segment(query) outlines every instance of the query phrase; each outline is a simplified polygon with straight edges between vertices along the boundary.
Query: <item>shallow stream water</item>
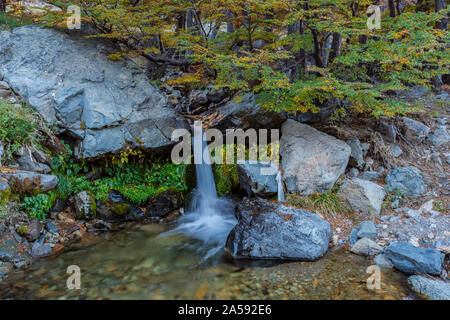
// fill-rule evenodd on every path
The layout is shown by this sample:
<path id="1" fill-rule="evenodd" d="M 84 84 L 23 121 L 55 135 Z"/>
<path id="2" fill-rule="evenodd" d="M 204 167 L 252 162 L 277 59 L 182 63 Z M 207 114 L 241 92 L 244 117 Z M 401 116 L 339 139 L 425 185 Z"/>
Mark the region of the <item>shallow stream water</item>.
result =
<path id="1" fill-rule="evenodd" d="M 35 262 L 29 270 L 11 274 L 0 285 L 0 299 L 406 299 L 415 297 L 406 285 L 406 277 L 397 271 L 381 269 L 381 290 L 368 290 L 366 280 L 370 275 L 365 272 L 371 262 L 362 257 L 340 250 L 331 250 L 321 259 L 315 262 L 290 262 L 279 264 L 255 261 L 251 264 L 243 261 L 232 261 L 223 254 L 219 254 L 199 264 L 206 251 L 201 243 L 181 235 L 160 236 L 172 227 L 159 223 L 152 223 L 143 225 L 133 225 L 121 231 L 103 235 L 98 243 L 90 246 L 69 251 L 54 259 Z M 71 265 L 78 265 L 81 270 L 81 289 L 67 290 L 67 267 Z"/>

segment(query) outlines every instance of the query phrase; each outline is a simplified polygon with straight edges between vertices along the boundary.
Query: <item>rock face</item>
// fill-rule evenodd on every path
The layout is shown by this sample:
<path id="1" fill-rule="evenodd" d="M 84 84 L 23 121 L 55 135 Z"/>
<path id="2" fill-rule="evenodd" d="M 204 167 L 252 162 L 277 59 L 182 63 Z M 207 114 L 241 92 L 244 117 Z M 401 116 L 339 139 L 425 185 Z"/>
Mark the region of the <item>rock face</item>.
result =
<path id="1" fill-rule="evenodd" d="M 169 190 L 164 192 L 163 192 L 152 197 L 145 206 L 146 209 L 145 212 L 146 217 L 161 218 L 165 216 L 172 211 L 180 208 L 183 202 L 182 195 L 178 192 L 173 192 Z"/>
<path id="2" fill-rule="evenodd" d="M 57 186 L 58 180 L 56 176 L 52 175 L 40 174 L 35 172 L 25 171 L 17 171 L 19 172 L 8 173 L 6 176 L 13 191 L 17 193 L 30 193 L 35 190 L 39 190 L 43 192 L 49 191 L 53 189 Z"/>
<path id="3" fill-rule="evenodd" d="M 90 219 L 94 218 L 94 217 L 96 213 L 96 208 L 95 197 L 90 193 L 86 191 L 81 191 L 74 196 L 74 203 L 76 212 L 79 218 Z"/>
<path id="4" fill-rule="evenodd" d="M 405 138 L 411 142 L 415 142 L 419 143 L 424 141 L 424 140 L 427 136 L 430 130 L 430 128 L 422 123 L 418 121 L 405 117 L 402 118 L 403 122 L 403 127 Z"/>
<path id="5" fill-rule="evenodd" d="M 385 192 L 384 188 L 370 181 L 354 178 L 354 179 L 346 181 L 341 187 L 338 193 L 338 197 L 343 200 L 347 208 L 354 211 L 356 213 L 379 214 L 381 209 L 382 202 L 385 196 Z"/>
<path id="6" fill-rule="evenodd" d="M 269 175 L 262 174 L 265 167 L 266 168 L 271 168 L 271 163 L 267 162 L 259 162 L 255 164 L 251 164 L 248 160 L 245 163 L 236 165 L 237 172 L 239 177 L 240 184 L 247 192 L 248 196 L 255 195 L 263 197 L 269 197 L 275 195 L 277 192 L 277 188 L 276 173 Z"/>
<path id="7" fill-rule="evenodd" d="M 408 282 L 411 287 L 415 291 L 419 294 L 428 298 L 432 300 L 450 300 L 450 282 L 441 280 L 428 278 L 423 276 L 413 275 L 408 278 Z"/>
<path id="8" fill-rule="evenodd" d="M 238 204 L 236 211 L 236 215 L 239 221 L 229 235 L 226 244 L 227 251 L 237 258 L 272 259 L 305 260 L 310 261 L 317 259 L 326 253 L 332 233 L 329 223 L 321 219 L 316 215 L 306 211 L 288 207 L 260 199 L 249 201 L 244 201 Z"/>
<path id="9" fill-rule="evenodd" d="M 131 61 L 110 61 L 106 55 L 117 52 L 106 43 L 95 40 L 87 40 L 76 34 L 69 35 L 52 29 L 44 29 L 34 26 L 28 26 L 0 32 L 0 52 L 4 52 L 0 57 L 0 76 L 29 103 L 37 109 L 49 123 L 58 125 L 60 133 L 64 133 L 77 141 L 75 153 L 78 158 L 88 158 L 120 150 L 128 143 L 133 146 L 141 146 L 147 149 L 156 151 L 173 144 L 170 140 L 173 129 L 186 127 L 184 122 L 174 114 L 165 97 L 157 87 L 153 86 L 142 72 Z"/>
<path id="10" fill-rule="evenodd" d="M 414 167 L 407 166 L 409 167 L 401 167 L 393 169 L 389 171 L 386 177 L 386 181 L 389 188 L 393 190 L 397 189 L 404 192 L 409 196 L 416 197 L 421 195 L 426 192 L 427 189 L 422 177 L 420 170 Z"/>
<path id="11" fill-rule="evenodd" d="M 346 167 L 351 153 L 351 149 L 346 143 L 317 130 L 308 125 L 297 122 L 289 119 L 282 125 L 282 135 L 280 143 L 280 153 L 282 157 L 282 166 L 284 174 L 284 180 L 288 191 L 292 193 L 299 192 L 305 195 L 316 193 L 323 193 L 331 189 L 340 175 L 344 173 Z"/>
<path id="12" fill-rule="evenodd" d="M 365 162 L 363 158 L 363 152 L 359 139 L 355 137 L 354 137 L 347 141 L 347 143 L 351 148 L 351 154 L 350 163 L 351 165 L 360 169 L 363 169 Z"/>
<path id="13" fill-rule="evenodd" d="M 350 251 L 353 253 L 360 255 L 367 256 L 372 256 L 376 254 L 382 250 L 382 247 L 380 246 L 375 242 L 374 241 L 367 238 L 363 238 L 363 239 L 358 240 L 352 247 Z"/>
<path id="14" fill-rule="evenodd" d="M 286 117 L 279 113 L 261 109 L 256 102 L 257 98 L 255 95 L 247 94 L 239 102 L 231 101 L 222 106 L 216 110 L 218 114 L 213 121 L 212 125 L 217 128 L 223 131 L 227 129 L 238 128 L 245 130 L 250 128 L 257 129 L 263 128 L 266 129 L 279 129 L 286 119 Z"/>
<path id="15" fill-rule="evenodd" d="M 437 250 L 428 248 L 416 247 L 408 243 L 398 242 L 394 242 L 387 247 L 384 251 L 385 256 L 392 261 L 395 268 L 405 273 L 412 274 L 426 274 L 439 275 L 441 272 L 443 262 L 445 255 Z"/>
<path id="16" fill-rule="evenodd" d="M 440 128 L 436 129 L 433 133 L 428 136 L 428 139 L 432 144 L 433 145 L 437 147 L 450 141 L 450 135 L 449 135 L 445 126 L 441 126 Z"/>

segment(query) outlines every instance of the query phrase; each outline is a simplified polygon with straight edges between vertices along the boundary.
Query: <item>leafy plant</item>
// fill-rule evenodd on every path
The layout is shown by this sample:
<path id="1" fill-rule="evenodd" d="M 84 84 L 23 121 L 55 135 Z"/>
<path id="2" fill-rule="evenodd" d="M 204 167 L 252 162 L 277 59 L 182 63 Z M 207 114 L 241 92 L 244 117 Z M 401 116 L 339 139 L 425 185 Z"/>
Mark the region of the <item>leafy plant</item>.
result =
<path id="1" fill-rule="evenodd" d="M 57 198 L 56 193 L 52 192 L 47 193 L 42 193 L 34 196 L 28 197 L 24 197 L 21 204 L 24 210 L 28 212 L 31 217 L 35 217 L 41 220 L 44 220 L 46 214 L 53 206 Z"/>
<path id="2" fill-rule="evenodd" d="M 38 126 L 31 110 L 23 105 L 13 105 L 4 101 L 0 101 L 0 141 L 4 144 L 5 152 L 4 156 L 6 160 L 12 159 L 13 153 L 19 150 L 24 145 L 31 145 L 36 144 L 37 146 L 42 139 L 38 131 Z"/>

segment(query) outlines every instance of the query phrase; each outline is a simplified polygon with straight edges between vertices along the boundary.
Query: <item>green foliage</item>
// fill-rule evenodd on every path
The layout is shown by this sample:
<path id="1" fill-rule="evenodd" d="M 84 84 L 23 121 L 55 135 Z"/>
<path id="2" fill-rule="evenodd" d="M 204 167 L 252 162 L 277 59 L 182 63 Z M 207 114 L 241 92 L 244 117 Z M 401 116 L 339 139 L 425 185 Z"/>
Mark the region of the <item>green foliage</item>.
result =
<path id="1" fill-rule="evenodd" d="M 235 164 L 214 164 L 213 168 L 215 181 L 216 185 L 217 193 L 220 196 L 229 196 L 233 190 L 236 190 L 239 186 L 239 180 Z"/>
<path id="2" fill-rule="evenodd" d="M 37 144 L 41 141 L 41 137 L 38 131 L 38 126 L 32 111 L 25 106 L 13 105 L 4 101 L 0 101 L 0 141 L 3 143 L 5 150 L 4 156 L 6 160 L 12 159 L 13 153 L 19 150 L 20 147 L 25 144 L 30 145 Z"/>
<path id="3" fill-rule="evenodd" d="M 45 215 L 53 206 L 56 200 L 57 196 L 55 192 L 50 192 L 48 193 L 43 193 L 33 196 L 28 197 L 24 197 L 21 203 L 21 205 L 26 212 L 32 217 L 35 217 L 41 220 L 45 220 Z"/>
<path id="4" fill-rule="evenodd" d="M 446 45 L 448 41 L 448 32 L 437 28 L 437 22 L 448 14 L 449 8 L 435 14 L 433 5 L 409 3 L 402 13 L 393 18 L 383 14 L 381 29 L 368 29 L 367 24 L 367 8 L 374 3 L 369 0 L 286 0 L 227 0 L 194 1 L 188 0 L 145 0 L 137 1 L 95 0 L 75 0 L 71 2 L 82 7 L 82 20 L 93 22 L 100 33 L 90 37 L 108 38 L 130 45 L 130 50 L 113 54 L 112 58 L 119 58 L 127 54 L 142 53 L 152 61 L 162 62 L 166 60 L 178 66 L 189 66 L 189 72 L 177 79 L 169 80 L 169 84 L 180 84 L 190 88 L 208 85 L 244 92 L 260 93 L 260 103 L 270 110 L 296 112 L 317 111 L 321 102 L 332 97 L 346 99 L 353 111 L 369 113 L 375 116 L 411 112 L 414 106 L 388 97 L 388 93 L 413 84 L 430 86 L 430 80 L 437 75 L 448 73 L 449 55 Z M 70 15 L 66 11 L 52 12 L 34 19 L 48 26 L 62 26 Z M 340 56 L 333 57 L 327 47 L 336 33 L 341 36 Z M 186 22 L 188 12 L 194 14 L 195 18 L 189 26 Z M 64 8 L 66 3 L 59 0 L 49 1 Z M 301 22 L 302 29 L 292 28 Z M 228 32 L 223 32 L 226 24 L 230 27 Z"/>

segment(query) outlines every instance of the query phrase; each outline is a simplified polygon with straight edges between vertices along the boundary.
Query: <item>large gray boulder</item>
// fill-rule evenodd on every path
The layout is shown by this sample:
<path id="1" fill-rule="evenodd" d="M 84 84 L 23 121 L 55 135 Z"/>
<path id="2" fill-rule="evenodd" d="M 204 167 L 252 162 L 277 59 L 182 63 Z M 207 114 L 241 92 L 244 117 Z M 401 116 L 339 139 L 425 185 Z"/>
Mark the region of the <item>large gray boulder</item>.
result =
<path id="1" fill-rule="evenodd" d="M 140 146 L 153 151 L 158 151 L 172 144 L 170 140 L 173 129 L 186 127 L 184 123 L 168 105 L 167 100 L 157 87 L 151 84 L 144 74 L 135 64 L 128 60 L 112 61 L 106 56 L 117 51 L 107 42 L 96 39 L 88 40 L 77 34 L 68 34 L 52 29 L 44 29 L 34 26 L 28 26 L 0 32 L 0 73 L 0 77 L 5 81 L 30 104 L 35 107 L 49 123 L 58 125 L 60 132 L 71 136 L 76 142 L 75 155 L 80 158 L 89 158 L 121 150 L 127 143 L 133 146 Z"/>
<path id="2" fill-rule="evenodd" d="M 272 174 L 263 174 L 266 173 L 272 173 L 270 169 L 273 164 L 275 168 L 277 167 L 275 163 L 265 162 L 258 162 L 254 164 L 249 162 L 250 161 L 245 161 L 245 163 L 236 165 L 237 172 L 239 177 L 240 184 L 246 191 L 249 196 L 253 195 L 252 194 L 263 197 L 268 197 L 272 196 L 276 194 L 278 190 L 276 178 L 276 171 Z M 265 169 L 270 172 L 264 172 Z"/>
<path id="3" fill-rule="evenodd" d="M 342 185 L 337 194 L 340 199 L 342 199 L 347 209 L 352 210 L 356 213 L 364 213 L 378 215 L 380 212 L 383 200 L 386 194 L 384 188 L 370 181 L 354 178 L 355 179 L 348 180 Z"/>
<path id="4" fill-rule="evenodd" d="M 407 195 L 413 197 L 417 197 L 425 193 L 427 190 L 426 184 L 423 180 L 420 170 L 414 167 L 408 166 L 406 167 L 400 167 L 390 170 L 389 171 L 386 177 L 386 182 L 389 189 L 394 190 L 398 190 L 403 192 Z"/>
<path id="5" fill-rule="evenodd" d="M 412 288 L 415 291 L 419 294 L 429 299 L 434 300 L 450 300 L 450 281 L 445 281 L 426 277 L 422 276 L 415 275 L 408 277 L 408 283 Z"/>
<path id="6" fill-rule="evenodd" d="M 35 172 L 27 171 L 18 171 L 5 174 L 4 173 L 4 177 L 8 180 L 10 185 L 13 192 L 22 194 L 25 193 L 32 193 L 35 191 L 41 192 L 45 192 L 49 191 L 53 189 L 57 186 L 58 182 L 58 177 L 53 175 L 41 174 Z"/>
<path id="7" fill-rule="evenodd" d="M 282 135 L 280 143 L 280 153 L 282 157 L 282 161 L 283 175 L 287 190 L 292 193 L 300 192 L 304 195 L 316 193 L 324 193 L 331 189 L 340 175 L 344 173 L 351 153 L 351 148 L 346 143 L 324 133 L 319 131 L 308 125 L 289 119 L 282 125 Z"/>
<path id="8" fill-rule="evenodd" d="M 226 246 L 227 251 L 237 258 L 272 259 L 305 260 L 310 261 L 315 260 L 325 254 L 328 248 L 332 231 L 329 223 L 321 219 L 316 215 L 306 211 L 284 206 L 280 204 L 272 203 L 268 200 L 256 199 L 239 203 L 236 210 L 236 215 L 239 222 L 230 233 L 227 239 Z"/>
<path id="9" fill-rule="evenodd" d="M 443 262 L 445 255 L 438 250 L 427 248 L 416 247 L 408 243 L 400 242 L 393 242 L 383 252 L 386 257 L 391 260 L 395 268 L 405 273 L 412 274 L 427 274 L 438 275 L 441 273 Z"/>

